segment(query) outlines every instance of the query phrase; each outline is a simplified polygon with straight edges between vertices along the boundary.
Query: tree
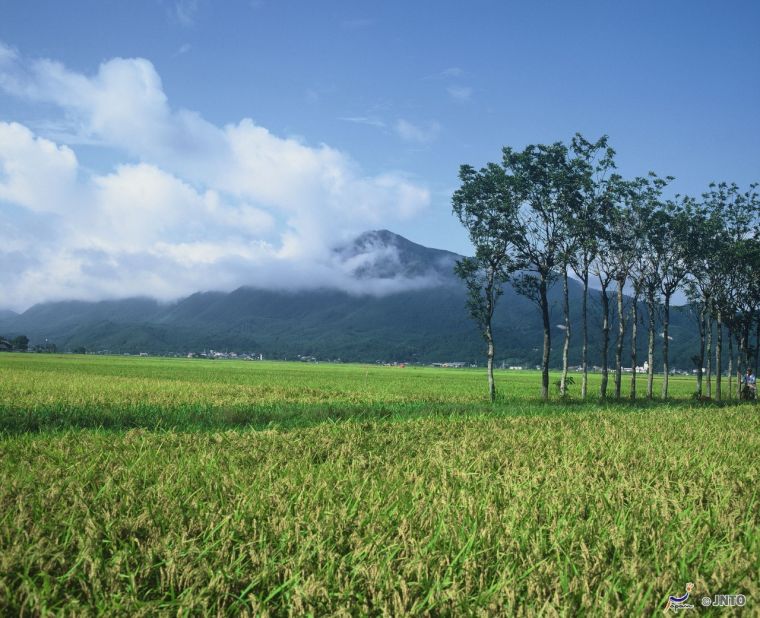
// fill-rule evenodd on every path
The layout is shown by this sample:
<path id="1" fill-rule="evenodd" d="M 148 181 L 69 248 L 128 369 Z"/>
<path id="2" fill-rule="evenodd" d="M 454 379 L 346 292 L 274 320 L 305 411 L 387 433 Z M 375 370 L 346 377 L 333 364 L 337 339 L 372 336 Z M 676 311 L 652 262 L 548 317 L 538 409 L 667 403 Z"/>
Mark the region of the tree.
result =
<path id="1" fill-rule="evenodd" d="M 638 269 L 641 279 L 639 283 L 642 289 L 647 308 L 647 386 L 646 395 L 648 399 L 653 399 L 654 365 L 654 355 L 656 335 L 656 316 L 661 278 L 661 272 L 659 268 L 659 251 L 663 248 L 658 236 L 659 214 L 664 209 L 662 194 L 666 186 L 674 179 L 670 176 L 663 178 L 651 171 L 645 178 L 636 178 L 635 185 L 640 197 L 637 201 L 639 212 L 640 235 L 642 243 L 642 253 L 638 259 L 640 261 Z"/>
<path id="2" fill-rule="evenodd" d="M 669 200 L 653 214 L 650 244 L 654 251 L 656 269 L 663 301 L 663 375 L 662 397 L 667 399 L 669 384 L 669 340 L 670 304 L 672 296 L 680 287 L 689 270 L 689 259 L 694 230 L 689 217 L 689 210 L 694 198 L 677 196 L 674 200 Z"/>
<path id="3" fill-rule="evenodd" d="M 570 266 L 583 284 L 581 319 L 582 323 L 582 351 L 581 362 L 582 370 L 581 397 L 586 399 L 588 390 L 588 297 L 590 268 L 599 251 L 600 224 L 600 211 L 607 202 L 608 181 L 610 173 L 615 167 L 614 159 L 615 151 L 609 147 L 607 135 L 594 142 L 590 142 L 578 133 L 572 139 L 572 152 L 581 166 L 580 170 L 582 174 L 579 196 L 579 203 L 570 227 L 570 233 L 575 239 L 575 253 L 570 262 Z M 566 341 L 569 341 L 569 332 L 566 332 Z"/>
<path id="4" fill-rule="evenodd" d="M 738 243 L 738 251 L 741 264 L 742 280 L 740 284 L 739 305 L 742 327 L 742 338 L 744 346 L 744 369 L 752 367 L 754 360 L 754 371 L 758 372 L 758 360 L 760 356 L 760 194 L 757 190 L 758 184 L 754 183 L 742 196 L 742 203 L 749 219 L 748 232 Z M 755 331 L 755 346 L 750 345 L 753 327 Z"/>
<path id="5" fill-rule="evenodd" d="M 20 335 L 11 340 L 11 344 L 14 350 L 23 351 L 28 351 L 29 341 L 28 337 L 24 335 Z"/>
<path id="6" fill-rule="evenodd" d="M 452 204 L 454 213 L 468 232 L 470 240 L 475 249 L 475 257 L 458 260 L 454 271 L 465 283 L 468 294 L 467 306 L 471 316 L 480 329 L 487 345 L 487 369 L 489 397 L 492 402 L 496 397 L 493 369 L 495 350 L 492 321 L 497 301 L 503 292 L 503 286 L 517 267 L 514 257 L 514 239 L 516 232 L 516 215 L 520 200 L 514 193 L 514 184 L 510 182 L 504 170 L 496 164 L 491 163 L 479 171 L 468 165 L 461 165 L 459 175 L 461 186 L 453 195 Z"/>
<path id="7" fill-rule="evenodd" d="M 615 378 L 614 383 L 616 400 L 621 397 L 622 377 L 622 361 L 626 322 L 626 313 L 624 309 L 624 288 L 629 278 L 638 247 L 636 235 L 637 231 L 634 213 L 631 207 L 632 196 L 630 184 L 621 180 L 616 183 L 615 193 L 619 195 L 620 203 L 618 207 L 611 210 L 610 246 L 611 250 L 611 263 L 613 267 L 613 278 L 616 283 L 618 330 L 616 341 L 615 360 Z"/>
<path id="8" fill-rule="evenodd" d="M 602 317 L 602 334 L 601 365 L 602 369 L 599 394 L 602 399 L 606 398 L 608 385 L 609 371 L 608 367 L 610 330 L 610 313 L 608 289 L 614 279 L 617 269 L 617 263 L 615 257 L 616 246 L 613 229 L 614 208 L 612 196 L 608 193 L 606 202 L 598 214 L 601 225 L 598 234 L 599 251 L 591 265 L 591 271 L 597 277 L 600 287 L 600 297 Z"/>
<path id="9" fill-rule="evenodd" d="M 630 240 L 630 259 L 628 273 L 632 289 L 632 295 L 630 311 L 631 335 L 631 365 L 632 369 L 630 393 L 630 399 L 637 399 L 637 367 L 639 307 L 639 300 L 649 291 L 648 297 L 654 298 L 656 288 L 653 277 L 653 267 L 648 246 L 648 233 L 653 205 L 658 194 L 658 188 L 651 177 L 638 177 L 627 183 L 625 198 L 628 205 L 631 229 Z M 654 342 L 654 300 L 652 300 L 650 314 L 650 333 L 651 347 L 650 352 L 653 356 Z M 653 365 L 653 361 L 649 360 L 649 365 Z M 649 387 L 651 398 L 651 381 Z"/>
<path id="10" fill-rule="evenodd" d="M 691 220 L 692 231 L 689 256 L 688 271 L 685 282 L 686 295 L 695 311 L 700 341 L 698 354 L 694 357 L 697 374 L 697 397 L 703 396 L 703 368 L 706 363 L 710 367 L 712 322 L 711 317 L 714 311 L 714 297 L 716 289 L 720 286 L 722 275 L 719 257 L 724 241 L 722 211 L 704 202 L 700 204 L 694 203 L 687 206 L 687 214 Z M 707 396 L 711 397 L 711 391 L 708 371 L 708 385 Z"/>
<path id="11" fill-rule="evenodd" d="M 515 290 L 537 303 L 540 310 L 543 324 L 542 382 L 541 393 L 545 401 L 549 395 L 549 363 L 551 348 L 551 329 L 548 296 L 548 288 L 557 275 L 557 268 L 565 266 L 563 244 L 570 232 L 571 213 L 578 211 L 582 196 L 581 192 L 584 176 L 581 161 L 570 157 L 568 147 L 560 141 L 551 145 L 529 145 L 520 153 L 506 146 L 503 150 L 503 167 L 515 188 L 514 195 L 519 197 L 521 204 L 517 214 L 519 234 L 514 239 L 517 258 L 524 270 L 516 282 Z"/>
<path id="12" fill-rule="evenodd" d="M 731 291 L 727 285 L 728 276 L 720 277 L 720 275 L 727 275 L 730 269 L 728 265 L 728 247 L 724 244 L 716 256 L 716 269 L 719 274 L 719 283 L 714 290 L 712 302 L 716 325 L 715 358 L 715 397 L 719 402 L 722 398 L 723 349 L 724 327 L 724 320 L 731 310 Z"/>
<path id="13" fill-rule="evenodd" d="M 713 210 L 719 211 L 723 228 L 715 265 L 718 270 L 713 296 L 713 301 L 717 326 L 716 357 L 716 398 L 722 398 L 721 386 L 723 329 L 725 325 L 728 336 L 728 393 L 732 395 L 732 382 L 735 368 L 741 372 L 742 356 L 741 332 L 751 325 L 751 319 L 745 311 L 753 306 L 751 290 L 752 283 L 757 281 L 757 271 L 747 271 L 745 259 L 752 256 L 751 246 L 744 244 L 747 239 L 760 240 L 760 197 L 757 192 L 757 184 L 752 184 L 747 191 L 742 193 L 736 183 L 711 183 L 709 192 L 704 195 L 705 204 Z M 739 359 L 734 363 L 733 339 L 737 339 Z M 747 255 L 741 254 L 750 249 Z"/>
<path id="14" fill-rule="evenodd" d="M 737 368 L 740 378 L 744 370 L 752 366 L 755 354 L 751 342 L 752 329 L 760 319 L 760 265 L 760 239 L 752 238 L 744 238 L 736 242 L 735 247 L 736 265 L 738 285 L 736 297 L 736 333 L 739 343 L 739 354 L 740 362 Z"/>

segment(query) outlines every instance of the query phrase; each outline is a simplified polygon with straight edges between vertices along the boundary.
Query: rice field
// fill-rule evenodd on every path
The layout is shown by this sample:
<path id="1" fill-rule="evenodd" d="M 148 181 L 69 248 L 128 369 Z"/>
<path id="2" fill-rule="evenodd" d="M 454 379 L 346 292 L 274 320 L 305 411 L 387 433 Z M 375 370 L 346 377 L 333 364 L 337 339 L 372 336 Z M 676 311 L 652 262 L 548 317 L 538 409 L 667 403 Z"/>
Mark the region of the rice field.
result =
<path id="1" fill-rule="evenodd" d="M 741 593 L 747 598 L 744 614 L 760 615 L 759 406 L 732 402 L 721 406 L 692 402 L 693 380 L 673 380 L 673 401 L 645 403 L 538 402 L 539 377 L 533 372 L 498 372 L 499 402 L 486 403 L 483 370 L 31 355 L 0 355 L 0 615 L 295 615 L 641 615 L 664 609 L 668 595 L 683 595 L 687 581 L 695 583 L 691 601 L 699 612 L 730 615 L 736 608 L 704 610 L 698 600 L 707 595 Z"/>

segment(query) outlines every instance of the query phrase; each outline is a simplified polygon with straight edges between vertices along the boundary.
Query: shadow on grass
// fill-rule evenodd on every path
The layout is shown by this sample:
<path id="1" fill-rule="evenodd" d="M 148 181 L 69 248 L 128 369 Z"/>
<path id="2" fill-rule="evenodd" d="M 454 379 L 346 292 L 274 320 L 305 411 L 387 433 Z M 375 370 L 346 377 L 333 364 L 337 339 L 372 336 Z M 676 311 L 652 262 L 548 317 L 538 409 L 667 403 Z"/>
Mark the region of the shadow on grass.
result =
<path id="1" fill-rule="evenodd" d="M 151 430 L 196 431 L 217 431 L 233 429 L 258 430 L 271 429 L 286 430 L 310 427 L 325 423 L 397 421 L 430 418 L 500 418 L 524 416 L 559 416 L 569 413 L 612 411 L 632 413 L 660 408 L 667 410 L 716 408 L 740 405 L 756 405 L 751 402 L 724 401 L 720 402 L 689 399 L 648 400 L 612 399 L 585 401 L 570 398 L 562 400 L 499 400 L 495 403 L 452 404 L 440 402 L 420 402 L 397 404 L 288 404 L 229 407 L 203 405 L 168 407 L 135 406 L 116 408 L 88 406 L 36 406 L 32 409 L 21 409 L 6 405 L 0 407 L 0 436 L 30 433 L 43 433 L 82 429 L 118 431 L 140 428 Z"/>

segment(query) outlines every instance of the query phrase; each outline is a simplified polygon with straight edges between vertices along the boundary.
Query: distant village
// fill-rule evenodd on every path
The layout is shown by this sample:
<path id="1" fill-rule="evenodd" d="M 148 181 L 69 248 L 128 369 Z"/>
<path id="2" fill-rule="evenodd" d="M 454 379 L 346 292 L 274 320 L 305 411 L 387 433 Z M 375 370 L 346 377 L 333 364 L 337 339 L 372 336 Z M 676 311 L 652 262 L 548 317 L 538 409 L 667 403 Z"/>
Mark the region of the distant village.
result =
<path id="1" fill-rule="evenodd" d="M 59 350 L 56 344 L 48 341 L 32 344 L 28 338 L 22 335 L 11 339 L 0 337 L 0 352 L 60 353 L 69 354 L 83 354 L 196 359 L 216 360 L 257 361 L 267 360 L 262 352 L 234 352 L 209 349 L 201 351 L 156 353 L 142 352 L 124 352 L 107 349 L 95 350 L 88 350 L 81 346 L 63 350 Z M 483 364 L 461 361 L 445 361 L 428 363 L 399 361 L 376 360 L 374 364 L 379 366 L 404 368 L 408 366 L 420 367 L 425 366 L 450 369 L 478 368 Z M 341 358 L 326 359 L 311 355 L 298 355 L 294 358 L 281 359 L 313 364 L 326 363 L 340 364 L 344 362 Z M 497 364 L 497 369 L 508 371 L 527 371 L 540 370 L 540 366 L 509 365 L 505 361 Z M 678 369 L 671 369 L 671 375 L 693 375 L 697 373 L 696 368 L 689 371 Z M 642 366 L 635 367 L 636 374 L 647 374 L 649 364 L 645 362 Z M 589 367 L 591 373 L 602 373 L 602 367 L 597 365 Z M 569 367 L 571 372 L 582 372 L 582 366 Z M 623 367 L 622 372 L 628 374 L 633 373 L 634 369 L 630 367 Z"/>

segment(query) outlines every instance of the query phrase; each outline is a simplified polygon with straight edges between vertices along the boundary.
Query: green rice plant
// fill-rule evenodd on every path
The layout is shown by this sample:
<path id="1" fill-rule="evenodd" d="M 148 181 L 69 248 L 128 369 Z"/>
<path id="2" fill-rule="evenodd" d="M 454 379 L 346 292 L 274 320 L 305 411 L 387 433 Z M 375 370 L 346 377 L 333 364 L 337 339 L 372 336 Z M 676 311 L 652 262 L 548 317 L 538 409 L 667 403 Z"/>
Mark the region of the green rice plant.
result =
<path id="1" fill-rule="evenodd" d="M 639 615 L 661 611 L 669 594 L 681 593 L 686 582 L 695 582 L 694 596 L 741 592 L 748 597 L 747 613 L 756 613 L 760 597 L 759 418 L 754 404 L 710 405 L 689 400 L 690 382 L 679 383 L 680 398 L 666 402 L 583 403 L 573 399 L 543 404 L 536 400 L 537 373 L 499 373 L 500 388 L 509 395 L 493 405 L 482 400 L 482 371 L 139 359 L 7 355 L 0 358 L 0 606 L 0 615 L 567 615 Z"/>
<path id="2" fill-rule="evenodd" d="M 496 372 L 500 399 L 492 406 L 485 397 L 483 369 L 461 370 L 414 367 L 393 367 L 265 362 L 239 362 L 121 357 L 99 357 L 8 354 L 0 356 L 0 431 L 12 433 L 80 428 L 129 429 L 133 427 L 187 429 L 204 429 L 286 427 L 312 425 L 326 420 L 411 418 L 433 415 L 484 415 L 544 414 L 561 404 L 575 409 L 586 406 L 596 409 L 597 401 L 582 402 L 571 394 L 547 405 L 540 400 L 537 372 Z M 667 405 L 690 406 L 691 380 L 673 379 L 671 390 L 677 395 Z M 606 400 L 603 406 L 631 406 L 626 397 L 620 401 Z M 598 376 L 592 376 L 590 393 L 598 386 Z M 660 405 L 640 400 L 635 406 Z"/>

